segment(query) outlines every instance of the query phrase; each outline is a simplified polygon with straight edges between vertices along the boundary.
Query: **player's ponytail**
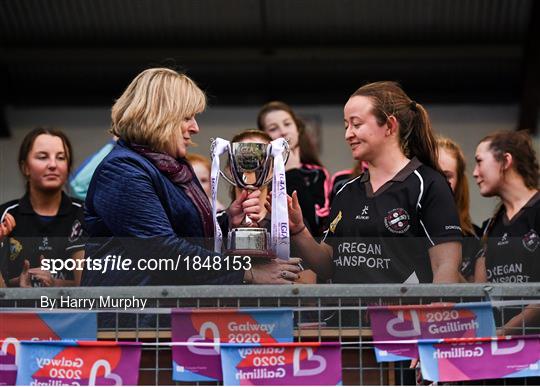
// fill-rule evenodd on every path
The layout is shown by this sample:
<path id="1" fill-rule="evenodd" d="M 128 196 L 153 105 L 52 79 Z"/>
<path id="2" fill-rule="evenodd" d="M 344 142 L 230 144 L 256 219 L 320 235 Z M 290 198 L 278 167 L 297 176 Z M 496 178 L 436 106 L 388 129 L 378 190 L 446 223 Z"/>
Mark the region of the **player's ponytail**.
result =
<path id="1" fill-rule="evenodd" d="M 386 81 L 367 84 L 358 89 L 351 97 L 358 96 L 364 96 L 370 98 L 373 106 L 373 112 L 379 125 L 384 125 L 390 116 L 394 116 L 399 124 L 399 142 L 404 155 L 409 158 L 417 157 L 423 163 L 442 173 L 438 163 L 438 149 L 436 141 L 428 114 L 424 107 L 410 98 L 396 82 Z"/>

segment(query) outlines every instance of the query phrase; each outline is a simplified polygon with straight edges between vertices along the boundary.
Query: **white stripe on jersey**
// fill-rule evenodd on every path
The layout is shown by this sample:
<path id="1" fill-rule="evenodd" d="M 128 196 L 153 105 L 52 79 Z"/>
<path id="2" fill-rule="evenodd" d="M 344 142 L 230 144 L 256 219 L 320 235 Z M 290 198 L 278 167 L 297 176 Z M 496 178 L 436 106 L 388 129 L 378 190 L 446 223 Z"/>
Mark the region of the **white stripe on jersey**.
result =
<path id="1" fill-rule="evenodd" d="M 421 208 L 421 206 L 420 202 L 422 198 L 424 189 L 424 182 L 422 177 L 420 173 L 416 170 L 415 169 L 414 174 L 418 177 L 420 184 L 420 191 L 417 202 L 417 208 Z M 424 224 L 420 218 L 420 223 L 422 227 L 432 246 L 435 246 L 435 244 L 431 238 Z"/>
<path id="2" fill-rule="evenodd" d="M 85 246 L 85 244 L 82 244 L 78 245 L 74 245 L 70 246 L 65 249 L 67 251 L 72 250 L 76 248 L 84 248 Z"/>
<path id="3" fill-rule="evenodd" d="M 0 218 L 0 223 L 2 223 L 3 222 L 6 215 L 8 211 L 18 206 L 20 204 L 18 203 L 15 204 L 6 208 L 4 212 Z"/>
<path id="4" fill-rule="evenodd" d="M 417 207 L 420 208 L 421 208 L 421 206 L 420 202 L 422 198 L 424 189 L 424 182 L 422 177 L 416 169 L 414 172 L 414 174 L 419 178 L 420 182 L 420 191 L 417 202 Z"/>
<path id="5" fill-rule="evenodd" d="M 360 175 L 353 179 L 345 183 L 339 190 L 336 194 L 334 198 L 337 197 L 337 196 L 345 187 L 361 177 L 364 174 L 360 174 Z"/>
<path id="6" fill-rule="evenodd" d="M 324 236 L 321 241 L 321 242 L 325 242 L 326 239 L 328 235 L 329 229 L 327 229 L 327 230 L 323 232 Z"/>
<path id="7" fill-rule="evenodd" d="M 421 219 L 420 222 L 420 223 L 422 227 L 423 228 L 425 233 L 429 240 L 433 247 L 434 245 L 435 247 L 435 244 L 431 238 L 423 222 L 422 221 Z"/>
<path id="8" fill-rule="evenodd" d="M 77 207 L 82 208 L 82 204 L 80 204 L 76 202 L 72 201 L 72 205 L 77 206 Z"/>

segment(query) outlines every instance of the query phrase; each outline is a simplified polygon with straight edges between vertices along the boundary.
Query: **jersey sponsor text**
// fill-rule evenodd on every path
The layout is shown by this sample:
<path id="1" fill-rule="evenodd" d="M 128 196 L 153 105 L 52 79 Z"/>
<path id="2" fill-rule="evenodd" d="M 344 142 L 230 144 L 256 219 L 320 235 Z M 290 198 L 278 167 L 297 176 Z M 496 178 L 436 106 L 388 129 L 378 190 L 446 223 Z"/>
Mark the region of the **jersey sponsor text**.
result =
<path id="1" fill-rule="evenodd" d="M 390 269 L 390 258 L 369 257 L 353 255 L 352 256 L 347 255 L 343 256 L 339 256 L 337 259 L 333 259 L 336 266 L 365 266 L 371 269 Z"/>
<path id="2" fill-rule="evenodd" d="M 521 274 L 523 273 L 523 263 L 510 263 L 512 264 L 498 265 L 487 269 L 487 273 L 488 281 L 497 283 L 498 282 L 502 283 L 507 282 L 514 283 L 529 282 L 530 276 Z"/>
<path id="3" fill-rule="evenodd" d="M 373 254 L 382 255 L 382 248 L 380 244 L 369 243 L 357 242 L 343 242 L 338 245 L 338 253 L 352 253 L 369 254 Z"/>

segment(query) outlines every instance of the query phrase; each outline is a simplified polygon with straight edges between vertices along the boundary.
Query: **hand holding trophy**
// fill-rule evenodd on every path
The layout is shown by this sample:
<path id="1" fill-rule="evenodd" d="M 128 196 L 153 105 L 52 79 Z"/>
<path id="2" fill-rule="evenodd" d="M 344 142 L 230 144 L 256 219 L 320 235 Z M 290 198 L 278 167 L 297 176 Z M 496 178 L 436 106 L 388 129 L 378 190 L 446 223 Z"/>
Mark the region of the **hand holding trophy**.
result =
<path id="1" fill-rule="evenodd" d="M 247 215 L 241 224 L 247 227 L 237 227 L 229 231 L 226 248 L 227 253 L 237 255 L 248 255 L 252 257 L 278 257 L 284 259 L 289 259 L 289 238 L 285 173 L 285 163 L 289 152 L 288 143 L 283 139 L 274 140 L 270 144 L 247 142 L 231 142 L 218 138 L 213 140 L 211 149 L 212 161 L 211 179 L 213 212 L 215 227 L 215 251 L 221 251 L 222 238 L 221 231 L 216 221 L 216 205 L 219 175 L 235 187 L 251 192 L 259 190 L 272 181 L 272 206 L 271 231 L 270 236 L 266 229 L 259 227 Z M 220 155 L 227 153 L 229 166 L 224 172 L 220 168 Z"/>

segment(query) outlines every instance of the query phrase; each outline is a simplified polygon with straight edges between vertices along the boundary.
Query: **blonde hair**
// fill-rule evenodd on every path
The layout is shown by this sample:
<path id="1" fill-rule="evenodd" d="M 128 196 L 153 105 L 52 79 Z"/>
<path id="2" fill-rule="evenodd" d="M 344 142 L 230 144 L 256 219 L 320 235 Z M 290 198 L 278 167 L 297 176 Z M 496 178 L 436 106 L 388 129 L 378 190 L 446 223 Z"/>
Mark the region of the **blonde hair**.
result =
<path id="1" fill-rule="evenodd" d="M 186 155 L 187 162 L 188 161 L 193 167 L 193 164 L 198 163 L 203 165 L 209 172 L 211 169 L 211 160 L 206 157 L 198 154 L 192 153 L 190 153 Z"/>
<path id="2" fill-rule="evenodd" d="M 475 235 L 474 227 L 470 215 L 470 200 L 469 189 L 466 174 L 466 166 L 465 157 L 460 146 L 454 141 L 448 138 L 442 136 L 437 138 L 437 145 L 441 148 L 449 152 L 456 162 L 456 185 L 454 193 L 454 197 L 460 220 L 460 225 L 464 233 L 471 235 Z"/>
<path id="3" fill-rule="evenodd" d="M 129 143 L 148 146 L 156 151 L 173 154 L 178 137 L 181 133 L 181 125 L 185 119 L 190 118 L 204 110 L 206 106 L 206 96 L 196 83 L 184 74 L 165 68 L 152 68 L 141 72 L 131 83 L 113 106 L 111 115 L 112 121 L 111 133 Z"/>

